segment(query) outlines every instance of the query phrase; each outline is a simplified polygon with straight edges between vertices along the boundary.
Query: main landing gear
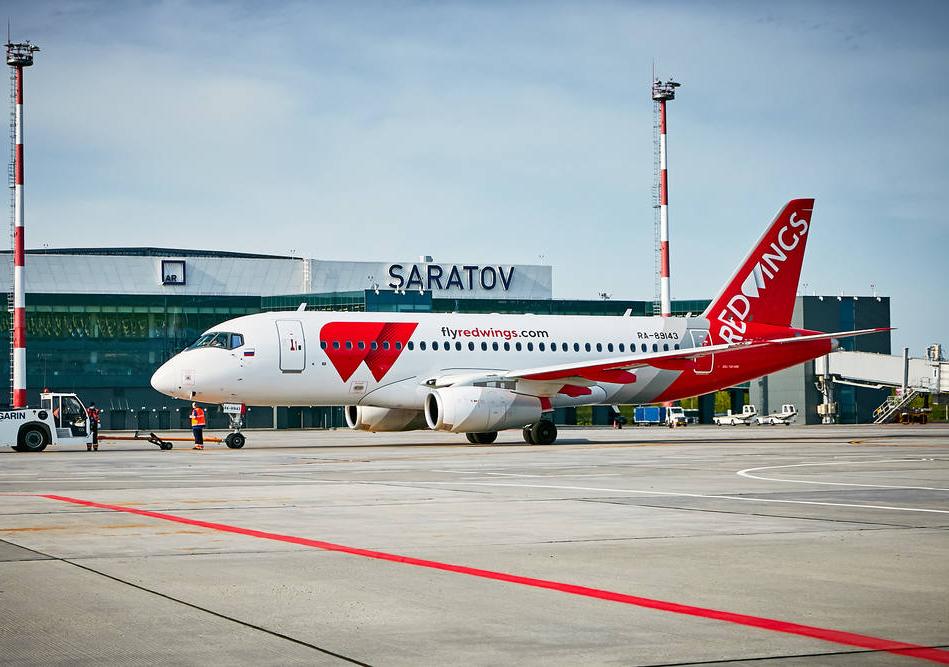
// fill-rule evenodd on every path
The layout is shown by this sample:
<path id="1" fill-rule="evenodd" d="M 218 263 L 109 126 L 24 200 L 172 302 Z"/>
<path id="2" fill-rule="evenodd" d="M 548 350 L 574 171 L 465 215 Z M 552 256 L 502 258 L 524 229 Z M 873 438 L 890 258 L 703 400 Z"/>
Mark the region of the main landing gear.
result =
<path id="1" fill-rule="evenodd" d="M 471 433 L 466 433 L 467 440 L 472 444 L 487 445 L 494 443 L 498 436 L 498 432 Z"/>
<path id="2" fill-rule="evenodd" d="M 525 442 L 532 445 L 551 445 L 556 441 L 557 435 L 557 428 L 553 422 L 545 419 L 542 419 L 534 424 L 523 428 L 522 435 Z"/>
<path id="3" fill-rule="evenodd" d="M 523 438 L 526 443 L 532 445 L 551 445 L 556 441 L 557 435 L 557 429 L 555 425 L 551 420 L 543 419 L 534 424 L 527 426 L 522 429 Z M 498 436 L 498 432 L 482 432 L 481 433 L 471 432 L 465 434 L 469 443 L 479 445 L 489 445 L 495 442 Z M 231 434 L 239 436 L 241 434 Z"/>

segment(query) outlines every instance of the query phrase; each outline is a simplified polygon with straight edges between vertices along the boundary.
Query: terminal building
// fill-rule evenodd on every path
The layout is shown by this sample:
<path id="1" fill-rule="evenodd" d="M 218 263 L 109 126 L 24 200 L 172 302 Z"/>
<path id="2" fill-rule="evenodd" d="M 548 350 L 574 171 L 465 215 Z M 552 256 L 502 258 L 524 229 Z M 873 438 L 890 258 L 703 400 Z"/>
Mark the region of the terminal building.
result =
<path id="1" fill-rule="evenodd" d="M 652 300 L 567 300 L 554 298 L 552 267 L 543 265 L 460 264 L 436 262 L 425 256 L 418 261 L 384 262 L 329 261 L 289 256 L 162 248 L 66 248 L 27 251 L 27 383 L 29 404 L 35 403 L 42 388 L 75 392 L 87 403 L 94 401 L 103 413 L 102 428 L 152 430 L 187 427 L 190 406 L 157 393 L 148 384 L 154 370 L 206 330 L 227 319 L 269 310 L 296 310 L 303 302 L 310 310 L 562 314 L 585 315 L 654 315 L 657 311 Z M 798 297 L 793 324 L 822 331 L 889 326 L 889 299 L 884 297 Z M 820 423 L 817 406 L 823 400 L 815 385 L 813 362 L 760 379 L 732 391 L 732 408 L 738 410 L 747 395 L 761 412 L 794 402 L 807 423 Z M 250 407 L 247 420 L 250 427 L 336 427 L 344 424 L 341 408 Z M 840 422 L 863 422 L 884 399 L 886 391 L 851 387 L 837 392 Z M 842 340 L 845 349 L 890 353 L 889 332 Z M 708 299 L 673 301 L 673 315 L 700 314 L 709 303 Z M 699 401 L 701 421 L 710 423 L 715 402 L 707 397 Z M 593 408 L 593 423 L 610 423 L 611 408 Z M 210 427 L 224 427 L 228 420 L 216 410 L 210 410 Z M 7 386 L 3 396 L 10 396 L 10 358 L 1 354 Z M 560 423 L 576 423 L 574 409 L 556 414 Z M 9 294 L 12 290 L 10 270 L 0 282 Z M 4 333 L 9 337 L 11 320 L 3 318 Z"/>

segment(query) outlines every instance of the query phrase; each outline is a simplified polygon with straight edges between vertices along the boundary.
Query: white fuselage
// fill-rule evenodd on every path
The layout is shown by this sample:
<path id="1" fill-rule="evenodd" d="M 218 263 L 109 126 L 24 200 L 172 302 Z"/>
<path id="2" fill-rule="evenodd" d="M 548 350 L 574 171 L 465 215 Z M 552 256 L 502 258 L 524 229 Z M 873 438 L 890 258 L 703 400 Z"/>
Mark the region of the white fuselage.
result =
<path id="1" fill-rule="evenodd" d="M 428 393 L 441 377 L 480 377 L 513 369 L 535 368 L 627 355 L 697 347 L 707 338 L 708 322 L 699 318 L 434 314 L 291 311 L 265 313 L 238 318 L 219 324 L 210 331 L 239 334 L 241 345 L 228 349 L 213 347 L 190 348 L 172 358 L 156 372 L 151 384 L 158 390 L 181 399 L 209 402 L 241 402 L 253 405 L 368 405 L 391 408 L 421 409 Z M 583 404 L 648 402 L 663 393 L 682 372 L 646 368 L 638 369 L 634 383 L 588 382 L 582 395 L 558 394 L 552 398 L 552 407 Z M 707 358 L 700 373 L 710 372 L 715 358 Z"/>

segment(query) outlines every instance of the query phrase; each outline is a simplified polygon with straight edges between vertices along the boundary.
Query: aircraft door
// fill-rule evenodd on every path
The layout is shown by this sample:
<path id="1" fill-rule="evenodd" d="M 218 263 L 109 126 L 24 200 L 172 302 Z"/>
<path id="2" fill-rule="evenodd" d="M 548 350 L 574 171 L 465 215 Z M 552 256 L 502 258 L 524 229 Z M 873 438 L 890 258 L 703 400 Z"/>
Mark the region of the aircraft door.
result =
<path id="1" fill-rule="evenodd" d="M 294 372 L 302 372 L 305 368 L 305 355 L 304 334 L 302 322 L 298 320 L 277 320 L 276 325 L 278 334 L 280 350 L 279 359 L 280 370 L 285 373 Z"/>
<path id="2" fill-rule="evenodd" d="M 714 365 L 714 354 L 695 359 L 694 373 L 699 374 L 708 374 L 712 372 Z M 689 332 L 692 342 L 692 347 L 703 347 L 711 344 L 708 330 L 690 330 Z"/>

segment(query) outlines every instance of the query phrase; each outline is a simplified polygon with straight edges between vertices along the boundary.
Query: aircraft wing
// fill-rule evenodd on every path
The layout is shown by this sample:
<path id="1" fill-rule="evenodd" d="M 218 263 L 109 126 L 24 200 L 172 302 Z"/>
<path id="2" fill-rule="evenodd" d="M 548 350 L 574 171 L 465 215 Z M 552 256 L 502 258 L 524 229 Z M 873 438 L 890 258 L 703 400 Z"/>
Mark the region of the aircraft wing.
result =
<path id="1" fill-rule="evenodd" d="M 670 362 L 688 362 L 716 353 L 800 344 L 822 340 L 844 338 L 892 330 L 888 327 L 851 331 L 803 335 L 774 339 L 751 339 L 735 343 L 727 343 L 660 352 L 630 355 L 509 371 L 500 376 L 504 379 L 554 382 L 559 381 L 584 384 L 600 382 L 626 384 L 636 381 L 634 369 L 650 366 L 666 368 Z"/>

